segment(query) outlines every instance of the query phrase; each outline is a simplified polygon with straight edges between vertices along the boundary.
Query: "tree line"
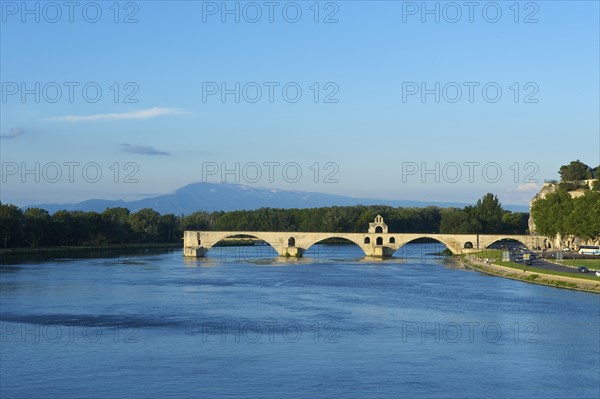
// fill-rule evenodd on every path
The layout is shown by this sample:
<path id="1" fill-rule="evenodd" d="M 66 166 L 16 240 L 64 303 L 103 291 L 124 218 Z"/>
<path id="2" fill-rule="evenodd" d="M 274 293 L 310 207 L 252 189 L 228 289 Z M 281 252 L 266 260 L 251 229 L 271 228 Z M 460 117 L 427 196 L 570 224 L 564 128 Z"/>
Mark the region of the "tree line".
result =
<path id="1" fill-rule="evenodd" d="M 527 232 L 528 213 L 512 213 L 503 209 L 497 197 L 489 192 L 474 205 L 461 208 L 441 208 L 432 206 L 423 208 L 408 208 L 384 206 L 360 206 L 328 207 L 301 209 L 282 209 L 266 208 L 225 212 L 197 212 L 187 215 L 161 214 L 151 209 L 145 208 L 133 213 L 122 207 L 108 208 L 102 212 L 59 211 L 51 215 L 45 210 L 38 208 L 29 208 L 24 211 L 14 205 L 0 203 L 0 247 L 80 246 L 89 246 L 136 243 L 175 243 L 180 241 L 184 230 L 245 231 L 366 232 L 369 223 L 379 214 L 383 216 L 391 232 L 406 233 L 492 233 L 523 234 Z"/>
<path id="2" fill-rule="evenodd" d="M 535 224 L 535 229 L 538 234 L 548 237 L 554 237 L 558 234 L 564 237 L 569 235 L 580 238 L 587 241 L 600 238 L 600 191 L 587 191 L 584 195 L 574 198 L 570 195 L 568 191 L 559 188 L 555 193 L 548 194 L 545 198 L 537 200 L 533 203 L 531 211 Z"/>
<path id="3" fill-rule="evenodd" d="M 569 236 L 577 237 L 584 240 L 597 240 L 600 236 L 600 184 L 597 180 L 591 188 L 582 180 L 595 179 L 600 178 L 600 167 L 592 168 L 579 160 L 560 166 L 559 173 L 561 181 L 557 183 L 555 192 L 548 194 L 542 199 L 536 200 L 532 205 L 531 211 L 537 233 L 547 237 L 554 237 L 558 234 L 564 237 Z M 577 189 L 583 194 L 577 197 L 568 193 Z"/>

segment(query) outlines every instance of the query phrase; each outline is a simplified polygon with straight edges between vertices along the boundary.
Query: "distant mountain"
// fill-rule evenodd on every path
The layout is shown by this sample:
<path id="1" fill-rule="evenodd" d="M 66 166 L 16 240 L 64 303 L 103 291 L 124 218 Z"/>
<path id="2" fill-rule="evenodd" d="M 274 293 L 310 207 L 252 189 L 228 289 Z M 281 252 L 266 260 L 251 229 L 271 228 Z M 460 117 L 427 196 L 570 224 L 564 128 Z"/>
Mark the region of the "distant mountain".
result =
<path id="1" fill-rule="evenodd" d="M 93 199 L 73 204 L 43 204 L 28 206 L 43 208 L 53 213 L 59 210 L 73 210 L 102 212 L 109 207 L 125 207 L 134 212 L 144 208 L 151 208 L 162 214 L 170 213 L 177 214 L 188 214 L 198 211 L 216 211 L 251 210 L 264 207 L 275 208 L 308 208 L 332 206 L 367 205 L 387 205 L 395 207 L 423 207 L 431 205 L 443 207 L 465 207 L 465 203 L 411 201 L 405 200 L 388 200 L 360 198 L 309 192 L 259 188 L 235 184 L 221 183 L 193 183 L 176 190 L 173 194 L 169 194 L 132 201 Z M 528 212 L 528 206 L 507 206 L 505 208 L 513 211 Z"/>

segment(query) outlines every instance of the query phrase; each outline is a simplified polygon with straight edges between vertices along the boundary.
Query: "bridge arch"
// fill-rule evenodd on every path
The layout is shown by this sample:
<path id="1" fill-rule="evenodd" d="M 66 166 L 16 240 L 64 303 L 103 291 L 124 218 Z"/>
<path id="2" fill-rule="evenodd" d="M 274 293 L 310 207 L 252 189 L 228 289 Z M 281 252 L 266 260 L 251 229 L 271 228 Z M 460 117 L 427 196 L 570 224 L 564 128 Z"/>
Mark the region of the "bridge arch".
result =
<path id="1" fill-rule="evenodd" d="M 362 243 L 358 240 L 345 236 L 342 234 L 338 235 L 333 235 L 325 237 L 320 237 L 319 239 L 313 240 L 307 243 L 304 243 L 303 247 L 305 248 L 305 251 L 307 251 L 313 246 L 323 241 L 334 238 L 338 239 L 342 239 L 351 243 L 355 245 L 360 248 L 362 252 L 363 252 L 365 256 L 367 253 L 364 248 Z M 365 238 L 365 242 L 367 241 Z"/>
<path id="2" fill-rule="evenodd" d="M 529 248 L 529 246 L 527 242 L 521 238 L 520 237 L 508 236 L 497 236 L 490 239 L 489 239 L 485 242 L 481 243 L 483 248 L 489 248 L 491 245 L 501 241 L 506 241 L 517 242 L 521 244 L 527 248 Z"/>
<path id="3" fill-rule="evenodd" d="M 202 244 L 207 252 L 214 247 L 220 242 L 228 238 L 236 237 L 245 238 L 255 238 L 263 241 L 267 243 L 274 251 L 280 255 L 282 255 L 280 244 L 271 242 L 267 236 L 263 235 L 259 232 L 229 232 L 222 235 L 215 237 L 211 237 L 211 243 L 204 240 Z"/>
<path id="4" fill-rule="evenodd" d="M 398 243 L 397 247 L 395 252 L 399 250 L 407 244 L 409 244 L 417 240 L 425 238 L 430 239 L 436 241 L 445 246 L 452 252 L 452 254 L 456 255 L 460 254 L 463 244 L 448 240 L 447 239 L 436 234 L 429 235 L 427 234 L 415 234 L 414 236 L 404 241 Z"/>

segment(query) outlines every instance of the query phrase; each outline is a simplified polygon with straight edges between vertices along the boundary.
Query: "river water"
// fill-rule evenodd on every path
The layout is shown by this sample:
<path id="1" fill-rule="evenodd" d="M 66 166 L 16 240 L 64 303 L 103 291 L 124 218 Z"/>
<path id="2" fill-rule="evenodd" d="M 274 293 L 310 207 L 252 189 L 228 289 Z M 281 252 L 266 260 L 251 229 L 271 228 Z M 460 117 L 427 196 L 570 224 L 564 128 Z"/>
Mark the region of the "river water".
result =
<path id="1" fill-rule="evenodd" d="M 63 398 L 96 397 L 159 398 L 321 398 L 332 397 L 355 398 L 600 398 L 600 295 L 564 290 L 493 277 L 459 267 L 443 257 L 431 255 L 440 249 L 433 244 L 409 244 L 396 254 L 398 258 L 382 261 L 364 260 L 358 247 L 316 245 L 299 260 L 278 260 L 269 247 L 237 247 L 212 249 L 207 260 L 185 260 L 179 250 L 148 252 L 100 258 L 69 258 L 6 262 L 0 266 L 0 397 L 5 398 Z"/>

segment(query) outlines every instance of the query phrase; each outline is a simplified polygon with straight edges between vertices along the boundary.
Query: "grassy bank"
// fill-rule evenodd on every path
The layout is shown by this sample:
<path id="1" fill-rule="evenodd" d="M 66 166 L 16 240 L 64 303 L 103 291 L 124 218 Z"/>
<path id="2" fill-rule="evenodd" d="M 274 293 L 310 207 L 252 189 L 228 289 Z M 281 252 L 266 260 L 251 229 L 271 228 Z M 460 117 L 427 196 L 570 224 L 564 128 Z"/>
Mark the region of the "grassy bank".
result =
<path id="1" fill-rule="evenodd" d="M 596 293 L 600 293 L 600 278 L 591 275 L 557 272 L 523 265 L 518 263 L 497 261 L 498 258 L 491 258 L 488 251 L 460 256 L 463 263 L 467 267 L 492 275 L 532 283 L 551 286 L 558 288 L 563 288 Z M 483 262 L 482 259 L 488 258 L 490 263 Z"/>
<path id="2" fill-rule="evenodd" d="M 583 279 L 596 281 L 600 281 L 600 277 L 598 277 L 592 274 L 580 273 L 576 271 L 572 272 L 564 272 L 544 269 L 518 263 L 512 262 L 495 261 L 494 263 L 498 265 L 507 267 L 512 268 L 518 270 L 524 270 L 528 272 L 546 274 L 566 277 Z"/>
<path id="3" fill-rule="evenodd" d="M 546 274 L 567 277 L 584 279 L 596 281 L 600 281 L 600 277 L 598 277 L 593 274 L 580 273 L 575 270 L 572 272 L 565 272 L 549 270 L 541 268 L 537 268 L 534 266 L 524 264 L 510 261 L 502 261 L 502 250 L 487 250 L 470 254 L 483 259 L 488 258 L 494 264 L 523 271 L 524 270 L 528 272 Z M 574 261 L 597 261 L 595 260 L 583 259 L 577 260 Z M 577 266 L 585 266 L 583 263 Z"/>
<path id="4" fill-rule="evenodd" d="M 564 259 L 556 262 L 563 265 L 573 267 L 579 267 L 581 266 L 586 267 L 589 269 L 593 269 L 595 270 L 600 269 L 600 259 L 570 259 L 564 258 Z"/>

